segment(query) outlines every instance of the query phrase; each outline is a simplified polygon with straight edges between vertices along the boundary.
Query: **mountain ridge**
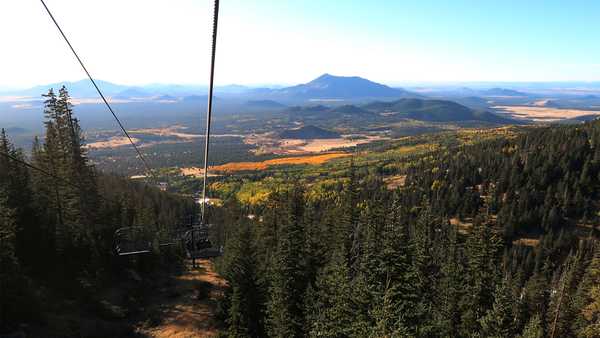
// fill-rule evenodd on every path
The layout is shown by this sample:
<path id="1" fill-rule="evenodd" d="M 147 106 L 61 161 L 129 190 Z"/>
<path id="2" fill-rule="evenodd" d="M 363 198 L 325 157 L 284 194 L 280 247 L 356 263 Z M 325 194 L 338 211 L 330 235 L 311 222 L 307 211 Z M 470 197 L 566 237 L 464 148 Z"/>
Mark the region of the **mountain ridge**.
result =
<path id="1" fill-rule="evenodd" d="M 419 94 L 413 93 L 400 88 L 393 88 L 383 84 L 377 83 L 361 77 L 355 76 L 337 76 L 326 73 L 307 83 L 306 83 L 275 90 L 271 94 L 277 96 L 281 96 L 289 98 L 302 99 L 346 99 L 369 98 L 396 98 L 410 96 L 420 96 Z"/>

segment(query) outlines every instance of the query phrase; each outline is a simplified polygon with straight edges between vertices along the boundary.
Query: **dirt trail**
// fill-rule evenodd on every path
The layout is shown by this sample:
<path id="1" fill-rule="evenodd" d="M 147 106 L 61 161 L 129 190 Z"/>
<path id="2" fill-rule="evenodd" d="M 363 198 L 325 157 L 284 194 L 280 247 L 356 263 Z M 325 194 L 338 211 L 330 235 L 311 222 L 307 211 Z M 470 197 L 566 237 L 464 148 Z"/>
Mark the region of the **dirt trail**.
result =
<path id="1" fill-rule="evenodd" d="M 220 276 L 215 273 L 209 260 L 198 260 L 200 268 L 192 269 L 190 264 L 187 272 L 174 278 L 174 285 L 167 290 L 160 290 L 156 307 L 151 309 L 152 317 L 157 318 L 160 323 L 145 323 L 139 328 L 138 332 L 149 337 L 163 338 L 214 337 L 218 332 L 217 324 L 215 317 L 217 300 L 222 294 L 225 282 Z"/>

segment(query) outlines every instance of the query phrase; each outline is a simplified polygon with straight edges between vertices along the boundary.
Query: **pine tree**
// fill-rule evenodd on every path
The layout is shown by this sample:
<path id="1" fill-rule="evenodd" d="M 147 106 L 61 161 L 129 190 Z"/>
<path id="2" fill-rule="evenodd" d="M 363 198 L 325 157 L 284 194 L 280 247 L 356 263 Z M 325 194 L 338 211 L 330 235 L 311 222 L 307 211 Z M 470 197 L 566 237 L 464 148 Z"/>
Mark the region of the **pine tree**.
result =
<path id="1" fill-rule="evenodd" d="M 492 309 L 488 310 L 487 314 L 480 320 L 482 331 L 485 337 L 499 337 L 497 338 L 512 337 L 514 334 L 514 322 L 512 306 L 514 302 L 511 291 L 511 281 L 510 277 L 506 277 L 498 285 L 494 294 L 494 303 Z"/>
<path id="2" fill-rule="evenodd" d="M 525 327 L 522 334 L 518 337 L 523 338 L 543 338 L 544 336 L 544 332 L 542 322 L 539 316 L 537 315 L 533 315 Z"/>
<path id="3" fill-rule="evenodd" d="M 432 319 L 434 307 L 434 298 L 436 297 L 435 286 L 438 276 L 439 265 L 438 257 L 434 257 L 435 243 L 433 242 L 434 234 L 437 230 L 441 231 L 439 219 L 433 216 L 430 207 L 425 203 L 414 226 L 414 235 L 410 240 L 412 248 L 411 252 L 412 268 L 415 272 L 416 276 L 416 282 L 413 286 L 418 294 L 418 301 L 417 306 L 413 311 L 413 326 L 415 323 L 417 336 L 429 336 L 433 334 L 435 330 L 432 324 Z"/>
<path id="4" fill-rule="evenodd" d="M 375 297 L 375 308 L 378 312 L 376 319 L 376 326 L 385 331 L 389 329 L 391 333 L 398 329 L 418 330 L 419 321 L 422 314 L 419 308 L 419 287 L 418 274 L 411 260 L 412 249 L 407 230 L 399 216 L 400 205 L 396 202 L 392 207 L 386 226 L 383 230 L 382 247 L 378 262 L 378 268 L 372 272 L 377 278 L 379 283 Z"/>
<path id="5" fill-rule="evenodd" d="M 264 336 L 264 330 L 263 326 L 264 318 L 264 310 L 262 307 L 262 290 L 258 280 L 254 247 L 251 242 L 253 237 L 250 228 L 247 224 L 240 224 L 236 233 L 228 242 L 226 250 L 228 263 L 224 275 L 231 289 L 230 305 L 228 317 L 228 336 L 233 337 L 257 337 Z"/>
<path id="6" fill-rule="evenodd" d="M 586 270 L 582 283 L 587 289 L 587 300 L 581 311 L 581 317 L 583 317 L 584 325 L 576 334 L 580 337 L 592 338 L 592 337 L 600 337 L 600 245 L 596 245 L 593 258 Z"/>
<path id="7" fill-rule="evenodd" d="M 437 298 L 437 304 L 434 309 L 436 318 L 434 318 L 436 325 L 441 336 L 457 337 L 458 333 L 460 321 L 460 301 L 464 284 L 463 279 L 464 274 L 460 246 L 458 239 L 458 232 L 456 227 L 449 227 L 447 242 L 445 244 L 445 257 L 441 267 L 441 275 L 437 285 L 438 289 L 436 292 L 439 296 Z"/>
<path id="8" fill-rule="evenodd" d="M 573 255 L 569 255 L 564 264 L 556 283 L 550 287 L 552 288 L 547 320 L 549 321 L 547 325 L 549 337 L 561 337 L 569 335 L 569 330 L 572 323 L 570 312 L 571 298 L 573 280 L 577 262 L 575 257 Z"/>
<path id="9" fill-rule="evenodd" d="M 467 282 L 465 295 L 461 301 L 462 323 L 462 334 L 467 335 L 481 330 L 479 321 L 492 306 L 493 300 L 494 286 L 496 282 L 498 259 L 497 255 L 500 242 L 498 238 L 492 231 L 489 225 L 483 223 L 476 219 L 474 222 L 472 231 L 467 240 L 466 247 L 467 260 L 466 282 Z"/>
<path id="10" fill-rule="evenodd" d="M 15 320 L 14 315 L 11 310 L 11 307 L 18 303 L 17 295 L 15 291 L 17 286 L 15 282 L 20 271 L 19 264 L 15 252 L 16 230 L 14 222 L 14 210 L 7 207 L 7 200 L 4 190 L 0 186 L 0 284 L 1 288 L 0 293 L 0 330 L 10 322 Z"/>
<path id="11" fill-rule="evenodd" d="M 303 310 L 304 306 L 303 297 L 305 290 L 305 271 L 302 258 L 304 238 L 302 221 L 303 205 L 303 192 L 297 185 L 289 192 L 288 215 L 286 222 L 279 227 L 277 249 L 273 259 L 270 275 L 269 299 L 267 303 L 267 329 L 270 337 L 298 337 L 303 336 L 302 330 L 304 326 Z"/>
<path id="12" fill-rule="evenodd" d="M 309 335 L 316 337 L 345 337 L 349 336 L 352 328 L 353 320 L 353 309 L 351 295 L 351 288 L 349 278 L 349 271 L 342 247 L 333 254 L 330 262 L 326 265 L 319 275 L 316 282 L 317 292 L 316 309 L 317 313 L 313 314 L 314 318 Z"/>
<path id="13" fill-rule="evenodd" d="M 38 319 L 37 306 L 37 299 L 33 296 L 29 281 L 24 275 L 15 251 L 16 237 L 15 210 L 9 207 L 7 198 L 4 187 L 0 186 L 0 332 L 15 329 L 18 324 L 27 320 Z"/>
<path id="14" fill-rule="evenodd" d="M 16 230 L 15 251 L 21 265 L 25 269 L 32 269 L 38 274 L 39 268 L 46 263 L 44 258 L 40 258 L 36 252 L 41 246 L 43 249 L 43 240 L 40 235 L 40 230 L 43 224 L 39 218 L 39 210 L 34 205 L 31 181 L 31 175 L 27 167 L 21 163 L 26 160 L 21 150 L 16 148 L 10 141 L 3 128 L 0 132 L 0 152 L 9 155 L 16 160 L 4 156 L 0 156 L 0 186 L 5 187 L 5 192 L 7 199 L 7 206 L 13 210 L 14 214 L 14 222 Z"/>
<path id="15" fill-rule="evenodd" d="M 359 215 L 360 217 L 359 200 L 359 180 L 354 163 L 353 157 L 350 162 L 349 175 L 349 183 L 345 188 L 341 199 L 342 205 L 342 210 L 338 222 L 336 231 L 337 237 L 337 241 L 344 244 L 344 249 L 351 267 L 354 268 L 354 265 L 359 258 L 361 249 Z"/>
<path id="16" fill-rule="evenodd" d="M 397 301 L 398 292 L 391 285 L 391 280 L 389 279 L 385 282 L 386 286 L 379 302 L 375 305 L 373 310 L 374 324 L 373 328 L 369 331 L 369 337 L 383 337 L 396 338 L 413 336 L 410 332 L 404 325 L 404 321 L 402 316 L 398 316 Z"/>

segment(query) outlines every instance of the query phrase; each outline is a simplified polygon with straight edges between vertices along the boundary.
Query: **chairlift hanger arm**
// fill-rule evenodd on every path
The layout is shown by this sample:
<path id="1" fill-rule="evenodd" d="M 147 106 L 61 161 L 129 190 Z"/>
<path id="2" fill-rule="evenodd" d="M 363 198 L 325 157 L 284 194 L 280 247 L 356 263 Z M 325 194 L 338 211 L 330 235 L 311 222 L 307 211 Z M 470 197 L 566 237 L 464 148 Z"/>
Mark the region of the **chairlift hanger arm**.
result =
<path id="1" fill-rule="evenodd" d="M 212 43 L 211 57 L 210 74 L 209 89 L 207 113 L 205 142 L 204 161 L 203 188 L 201 210 L 201 220 L 202 224 L 206 224 L 206 212 L 205 214 L 206 204 L 207 181 L 208 175 L 208 164 L 210 131 L 213 100 L 214 76 L 214 71 L 216 51 L 217 36 L 219 5 L 219 0 L 215 0 L 214 3 L 213 22 Z"/>

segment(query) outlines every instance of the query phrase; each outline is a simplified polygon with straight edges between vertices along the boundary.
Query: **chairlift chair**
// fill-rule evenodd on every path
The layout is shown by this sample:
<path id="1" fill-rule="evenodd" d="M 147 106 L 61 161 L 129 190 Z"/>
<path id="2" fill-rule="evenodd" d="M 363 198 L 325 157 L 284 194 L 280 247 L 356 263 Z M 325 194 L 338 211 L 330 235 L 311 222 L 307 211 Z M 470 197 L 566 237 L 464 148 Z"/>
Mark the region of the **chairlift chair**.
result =
<path id="1" fill-rule="evenodd" d="M 123 256 L 150 253 L 152 250 L 153 237 L 146 227 L 140 226 L 133 226 L 129 227 L 125 227 L 117 229 L 114 234 L 116 251 L 119 256 Z"/>
<path id="2" fill-rule="evenodd" d="M 210 258 L 217 257 L 222 255 L 222 248 L 215 247 L 210 240 L 209 235 L 209 231 L 210 225 L 202 225 L 200 226 L 195 226 L 186 233 L 184 239 L 184 244 L 187 256 L 192 259 L 203 258 Z"/>

